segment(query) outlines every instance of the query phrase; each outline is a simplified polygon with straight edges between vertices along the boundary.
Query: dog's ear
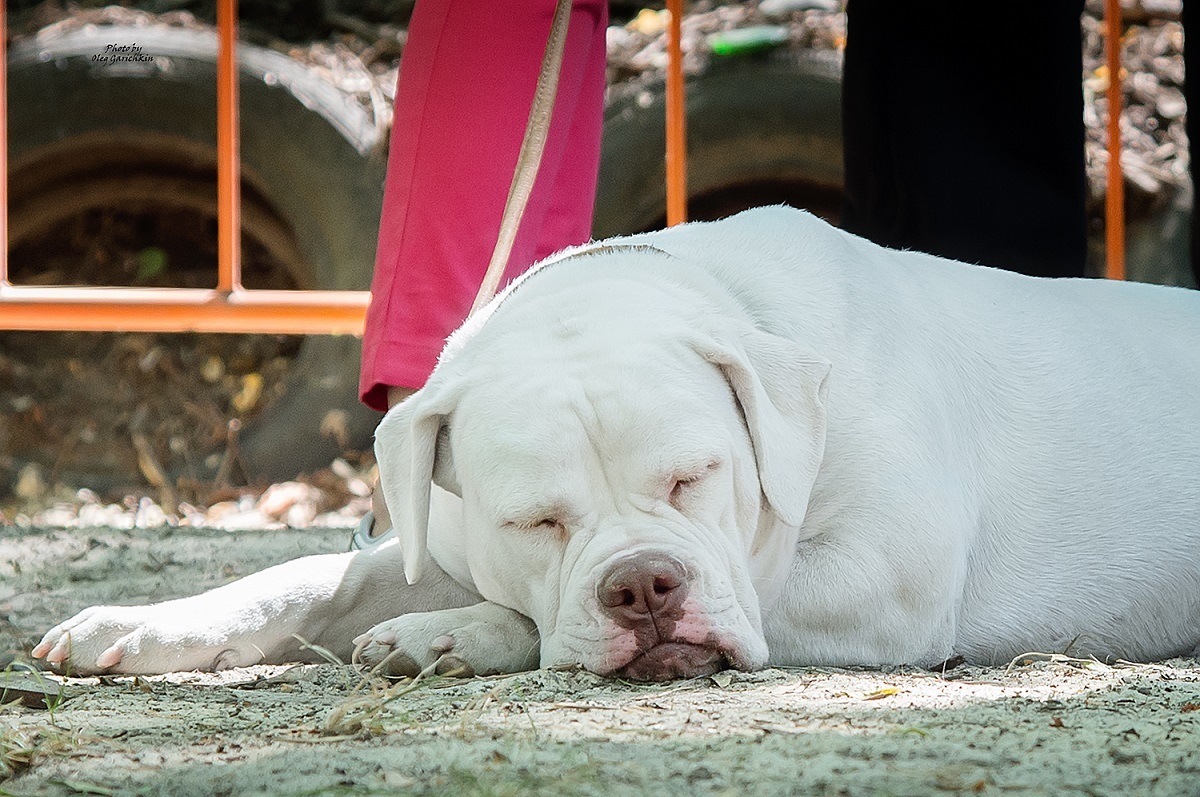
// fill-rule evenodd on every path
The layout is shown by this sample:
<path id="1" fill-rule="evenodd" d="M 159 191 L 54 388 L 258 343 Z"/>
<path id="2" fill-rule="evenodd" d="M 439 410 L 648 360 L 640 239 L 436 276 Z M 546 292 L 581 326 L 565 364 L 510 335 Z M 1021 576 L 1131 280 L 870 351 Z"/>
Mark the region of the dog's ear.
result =
<path id="1" fill-rule="evenodd" d="M 375 452 L 379 470 L 379 482 L 403 555 L 406 581 L 413 585 L 420 578 L 423 563 L 427 555 L 431 484 L 437 475 L 438 484 L 453 492 L 460 492 L 447 442 L 446 421 L 454 403 L 446 391 L 435 391 L 427 386 L 390 410 L 377 427 L 375 438 Z"/>
<path id="2" fill-rule="evenodd" d="M 824 454 L 826 431 L 825 403 L 830 362 L 804 349 L 793 341 L 759 330 L 746 322 L 722 328 L 694 345 L 701 355 L 721 369 L 743 411 L 752 443 L 761 487 L 772 508 L 785 524 L 798 528 L 804 520 L 811 490 Z"/>

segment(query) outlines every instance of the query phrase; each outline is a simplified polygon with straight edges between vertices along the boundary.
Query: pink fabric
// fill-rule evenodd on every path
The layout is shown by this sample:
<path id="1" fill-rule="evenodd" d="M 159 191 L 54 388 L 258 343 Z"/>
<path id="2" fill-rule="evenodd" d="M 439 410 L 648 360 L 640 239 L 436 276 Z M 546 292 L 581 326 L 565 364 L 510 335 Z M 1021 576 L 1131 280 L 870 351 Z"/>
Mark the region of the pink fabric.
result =
<path id="1" fill-rule="evenodd" d="M 364 334 L 360 394 L 367 406 L 384 410 L 388 386 L 419 388 L 433 369 L 446 337 L 463 321 L 478 290 L 496 240 L 553 15 L 555 0 L 418 0 L 402 58 L 371 301 Z M 589 239 L 598 169 L 605 80 L 607 4 L 604 0 L 575 0 L 552 122 L 538 175 L 502 285 L 543 256 Z"/>

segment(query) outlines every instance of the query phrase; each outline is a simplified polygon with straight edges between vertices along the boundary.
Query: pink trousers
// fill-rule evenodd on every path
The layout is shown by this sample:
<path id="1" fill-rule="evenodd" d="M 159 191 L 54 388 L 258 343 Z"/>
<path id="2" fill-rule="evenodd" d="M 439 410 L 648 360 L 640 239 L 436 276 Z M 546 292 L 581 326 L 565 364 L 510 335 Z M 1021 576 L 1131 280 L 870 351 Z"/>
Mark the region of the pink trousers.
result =
<path id="1" fill-rule="evenodd" d="M 384 411 L 388 386 L 420 388 L 432 370 L 446 338 L 466 317 L 490 259 L 519 151 L 554 10 L 555 0 L 419 0 L 416 4 L 400 69 L 371 301 L 363 343 L 360 397 L 370 407 Z M 551 128 L 535 185 L 501 285 L 514 278 L 535 261 L 565 247 L 589 240 L 599 161 L 605 79 L 607 4 L 604 0 L 574 0 Z"/>

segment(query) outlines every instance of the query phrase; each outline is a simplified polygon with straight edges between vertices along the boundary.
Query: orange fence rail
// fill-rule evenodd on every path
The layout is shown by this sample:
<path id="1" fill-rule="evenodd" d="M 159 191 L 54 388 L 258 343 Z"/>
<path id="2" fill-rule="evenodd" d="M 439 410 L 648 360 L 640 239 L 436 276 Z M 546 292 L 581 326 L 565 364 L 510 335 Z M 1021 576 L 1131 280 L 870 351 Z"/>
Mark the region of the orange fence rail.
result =
<path id="1" fill-rule="evenodd" d="M 217 19 L 219 41 L 217 83 L 218 92 L 217 115 L 218 179 L 218 250 L 219 256 L 218 291 L 231 292 L 241 289 L 240 168 L 239 114 L 236 60 L 237 35 L 236 0 L 218 0 Z"/>
<path id="2" fill-rule="evenodd" d="M 686 181 L 687 165 L 685 127 L 685 91 L 682 63 L 681 39 L 682 35 L 683 0 L 667 0 L 667 9 L 670 17 L 667 32 L 668 63 L 666 81 L 666 213 L 668 227 L 687 221 L 687 196 Z"/>
<path id="3" fill-rule="evenodd" d="M 1105 53 L 1109 79 L 1106 96 L 1108 101 L 1107 142 L 1108 159 L 1107 170 L 1106 213 L 1106 278 L 1122 280 L 1126 277 L 1125 255 L 1124 184 L 1121 157 L 1120 117 L 1122 108 L 1121 81 L 1121 58 L 1122 14 L 1119 0 L 1105 0 Z"/>

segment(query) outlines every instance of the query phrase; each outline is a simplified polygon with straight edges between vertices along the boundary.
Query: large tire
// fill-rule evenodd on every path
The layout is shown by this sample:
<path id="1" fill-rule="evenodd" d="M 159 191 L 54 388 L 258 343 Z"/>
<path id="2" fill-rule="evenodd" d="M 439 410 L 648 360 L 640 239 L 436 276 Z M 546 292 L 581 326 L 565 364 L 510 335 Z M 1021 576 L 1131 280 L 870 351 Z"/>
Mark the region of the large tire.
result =
<path id="1" fill-rule="evenodd" d="M 716 218 L 755 205 L 782 202 L 806 208 L 835 222 L 840 211 L 842 176 L 839 66 L 834 53 L 777 50 L 767 54 L 724 59 L 713 57 L 703 73 L 689 78 L 686 85 L 689 216 L 694 219 Z M 661 76 L 614 88 L 606 113 L 594 234 L 599 237 L 651 229 L 663 225 L 665 201 L 665 87 Z"/>
<path id="2" fill-rule="evenodd" d="M 202 194 L 215 184 L 217 37 L 211 32 L 165 27 L 88 26 L 50 38 L 32 38 L 12 48 L 9 59 L 9 125 L 12 185 L 11 230 L 19 237 L 55 220 L 44 198 L 85 194 L 80 187 L 102 180 L 121 191 L 138 182 L 127 178 L 114 183 L 112 175 L 138 175 L 141 182 L 196 189 L 174 193 Z M 257 240 L 285 261 L 296 285 L 308 288 L 365 290 L 370 285 L 385 169 L 379 145 L 387 121 L 375 119 L 349 97 L 282 54 L 243 43 L 238 52 L 244 209 L 242 236 Z M 331 409 L 343 411 L 351 443 L 365 445 L 379 417 L 357 402 L 360 342 L 351 337 L 306 337 L 286 377 L 284 394 L 247 426 L 242 437 L 242 456 L 253 478 L 276 480 L 326 465 L 341 449 L 335 441 L 321 437 L 321 421 Z M 110 44 L 136 43 L 150 61 L 107 65 L 92 60 Z"/>

